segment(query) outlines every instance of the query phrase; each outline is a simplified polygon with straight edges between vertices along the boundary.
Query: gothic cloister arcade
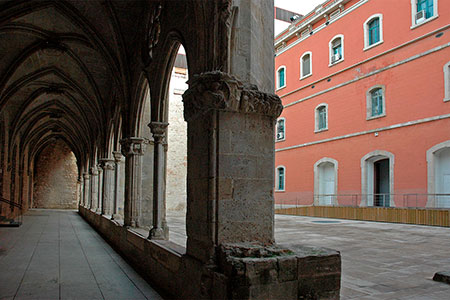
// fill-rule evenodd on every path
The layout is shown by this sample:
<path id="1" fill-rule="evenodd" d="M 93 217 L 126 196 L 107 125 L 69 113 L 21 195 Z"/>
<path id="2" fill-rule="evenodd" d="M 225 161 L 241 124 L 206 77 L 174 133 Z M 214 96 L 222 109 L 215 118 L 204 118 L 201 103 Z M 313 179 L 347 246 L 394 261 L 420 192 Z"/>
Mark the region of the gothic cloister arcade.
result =
<path id="1" fill-rule="evenodd" d="M 0 197 L 21 207 L 0 202 L 0 215 L 10 217 L 23 213 L 34 206 L 34 184 L 42 185 L 45 176 L 36 176 L 37 164 L 47 149 L 66 149 L 54 153 L 56 161 L 61 153 L 71 152 L 75 158 L 77 175 L 73 196 L 80 214 L 95 228 L 150 281 L 176 297 L 184 299 L 293 299 L 299 297 L 339 298 L 340 256 L 337 252 L 307 248 L 287 249 L 274 243 L 273 228 L 274 124 L 282 109 L 281 100 L 273 94 L 273 2 L 254 0 L 104 0 L 29 0 L 0 0 Z M 184 117 L 187 122 L 187 248 L 173 245 L 169 240 L 165 217 L 167 94 L 170 74 L 180 43 L 185 47 L 189 73 L 189 88 L 183 95 Z M 66 184 L 52 187 L 59 194 L 68 190 Z M 135 228 L 148 228 L 144 237 Z"/>

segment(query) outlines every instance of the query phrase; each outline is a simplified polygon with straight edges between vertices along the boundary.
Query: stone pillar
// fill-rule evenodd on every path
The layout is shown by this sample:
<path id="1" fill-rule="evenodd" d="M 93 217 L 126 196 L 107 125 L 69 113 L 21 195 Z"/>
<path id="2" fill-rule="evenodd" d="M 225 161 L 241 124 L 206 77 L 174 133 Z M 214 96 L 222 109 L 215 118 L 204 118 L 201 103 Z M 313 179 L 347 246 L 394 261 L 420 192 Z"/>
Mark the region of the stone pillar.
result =
<path id="1" fill-rule="evenodd" d="M 113 198 L 112 215 L 111 219 L 120 219 L 120 215 L 118 213 L 118 209 L 119 201 L 122 201 L 123 199 L 120 194 L 119 191 L 120 177 L 119 179 L 120 173 L 120 166 L 122 161 L 122 157 L 123 157 L 122 153 L 118 151 L 114 151 L 113 153 L 115 166 L 114 171 L 114 193 Z"/>
<path id="2" fill-rule="evenodd" d="M 153 222 L 148 239 L 168 239 L 168 229 L 165 223 L 165 194 L 166 172 L 166 152 L 164 148 L 165 139 L 168 123 L 160 122 L 151 122 L 149 126 L 153 135 L 154 141 L 154 164 L 153 187 Z"/>
<path id="3" fill-rule="evenodd" d="M 99 163 L 99 165 L 97 165 L 98 175 L 98 185 L 96 202 L 96 213 L 99 213 L 99 215 L 102 211 L 102 200 L 103 182 L 103 170 L 102 168 Z"/>
<path id="4" fill-rule="evenodd" d="M 90 182 L 90 176 L 86 171 L 83 175 L 84 179 L 83 192 L 84 190 L 83 197 L 84 207 L 86 208 L 90 208 L 89 196 Z"/>
<path id="5" fill-rule="evenodd" d="M 103 171 L 103 178 L 102 201 L 102 207 L 101 214 L 106 215 L 112 215 L 113 198 L 114 180 L 114 175 L 115 163 L 114 159 L 106 158 L 101 159 L 101 164 Z"/>
<path id="6" fill-rule="evenodd" d="M 121 140 L 121 145 L 122 153 L 125 157 L 125 194 L 124 217 L 124 226 L 138 227 L 138 218 L 140 210 L 141 192 L 141 173 L 142 157 L 144 150 L 144 139 L 137 137 L 132 137 Z"/>
<path id="7" fill-rule="evenodd" d="M 187 214 L 186 218 L 187 244 L 185 287 L 191 287 L 191 292 L 200 294 L 190 298 L 210 299 L 339 299 L 341 262 L 339 253 L 321 248 L 292 245 L 288 250 L 274 243 L 274 169 L 275 121 L 282 111 L 282 104 L 278 96 L 261 92 L 254 86 L 246 86 L 228 74 L 219 72 L 208 72 L 196 76 L 188 81 L 190 87 L 183 96 L 185 118 L 188 124 Z M 203 265 L 202 271 L 194 271 L 199 262 Z"/>
<path id="8" fill-rule="evenodd" d="M 77 181 L 76 196 L 77 202 L 77 206 L 82 205 L 82 187 L 83 183 L 82 182 L 82 178 L 80 177 L 78 177 Z M 31 197 L 30 199 L 30 204 L 31 202 Z"/>
<path id="9" fill-rule="evenodd" d="M 187 254 L 205 262 L 213 258 L 216 246 L 223 244 L 247 242 L 269 245 L 275 241 L 273 231 L 274 215 L 273 183 L 274 175 L 274 131 L 275 121 L 282 111 L 282 104 L 278 96 L 261 92 L 254 86 L 247 87 L 228 74 L 219 72 L 211 72 L 196 76 L 188 81 L 190 87 L 183 95 L 184 115 L 188 125 L 187 211 Z"/>
<path id="10" fill-rule="evenodd" d="M 98 201 L 97 203 L 98 195 L 98 168 L 96 167 L 91 167 L 90 172 L 91 176 L 90 181 L 90 209 L 95 212 L 98 207 Z"/>

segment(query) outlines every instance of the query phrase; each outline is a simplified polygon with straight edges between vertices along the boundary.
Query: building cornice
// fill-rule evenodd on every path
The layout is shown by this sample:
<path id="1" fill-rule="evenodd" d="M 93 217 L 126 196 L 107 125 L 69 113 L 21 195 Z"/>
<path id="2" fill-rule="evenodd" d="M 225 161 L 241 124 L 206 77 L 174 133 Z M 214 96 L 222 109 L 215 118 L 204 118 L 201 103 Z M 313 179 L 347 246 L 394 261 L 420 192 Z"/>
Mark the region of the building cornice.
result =
<path id="1" fill-rule="evenodd" d="M 276 41 L 274 45 L 276 54 L 275 55 L 277 56 L 283 53 L 309 37 L 310 35 L 303 37 L 299 36 L 298 40 L 283 48 L 277 51 L 277 47 L 278 48 L 294 37 L 294 35 L 299 34 L 304 30 L 317 21 L 320 17 L 324 17 L 331 11 L 344 4 L 350 0 L 337 0 L 328 7 L 316 14 L 313 18 L 306 20 L 298 26 L 285 36 Z M 338 16 L 329 21 L 328 26 L 327 24 L 323 24 L 316 28 L 313 33 L 315 33 L 329 26 L 333 23 L 362 5 L 366 3 L 371 0 L 361 0 L 355 4 L 347 9 L 342 11 Z"/>

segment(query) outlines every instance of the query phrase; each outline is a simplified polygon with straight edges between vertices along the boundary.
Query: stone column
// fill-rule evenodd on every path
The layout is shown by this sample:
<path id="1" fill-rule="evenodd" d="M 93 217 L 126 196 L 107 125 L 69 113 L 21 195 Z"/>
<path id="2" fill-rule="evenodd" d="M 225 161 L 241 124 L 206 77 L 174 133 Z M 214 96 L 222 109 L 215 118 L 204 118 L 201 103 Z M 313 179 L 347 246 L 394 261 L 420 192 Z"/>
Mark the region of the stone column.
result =
<path id="1" fill-rule="evenodd" d="M 154 141 L 154 164 L 153 187 L 153 222 L 148 239 L 167 239 L 168 231 L 167 225 L 165 225 L 165 194 L 166 172 L 166 153 L 164 147 L 167 126 L 170 124 L 161 122 L 151 122 L 149 126 L 153 135 Z"/>
<path id="2" fill-rule="evenodd" d="M 80 177 L 78 177 L 77 181 L 76 196 L 77 202 L 77 206 L 82 205 L 82 178 Z M 31 202 L 31 197 L 30 199 L 30 204 Z"/>
<path id="3" fill-rule="evenodd" d="M 96 213 L 99 213 L 99 215 L 102 211 L 102 199 L 103 181 L 103 170 L 101 166 L 100 165 L 97 165 L 98 175 L 98 180 L 97 197 L 95 201 L 96 201 Z"/>
<path id="4" fill-rule="evenodd" d="M 254 86 L 245 86 L 235 78 L 225 73 L 217 72 L 209 72 L 194 77 L 188 81 L 190 88 L 183 94 L 184 116 L 188 124 L 187 210 L 186 225 L 188 239 L 187 244 L 187 254 L 195 257 L 201 261 L 206 262 L 213 260 L 217 246 L 225 244 L 246 243 L 269 245 L 275 243 L 273 230 L 274 216 L 273 181 L 274 177 L 274 131 L 275 121 L 282 111 L 282 104 L 278 96 L 261 92 Z"/>
<path id="5" fill-rule="evenodd" d="M 138 218 L 140 209 L 141 193 L 141 173 L 142 157 L 144 150 L 144 139 L 137 137 L 132 137 L 121 140 L 121 145 L 122 153 L 125 157 L 125 193 L 124 216 L 124 226 L 138 227 Z"/>
<path id="6" fill-rule="evenodd" d="M 122 153 L 118 151 L 114 151 L 113 153 L 115 166 L 114 171 L 114 193 L 113 198 L 112 215 L 111 219 L 120 219 L 120 215 L 118 213 L 118 208 L 119 200 L 122 200 L 119 193 L 120 175 L 120 165 L 123 157 Z"/>
<path id="7" fill-rule="evenodd" d="M 91 167 L 90 172 L 91 176 L 90 181 L 90 208 L 92 211 L 96 211 L 98 204 L 97 200 L 98 198 L 98 168 L 96 167 Z"/>
<path id="8" fill-rule="evenodd" d="M 83 193 L 84 191 L 83 196 L 84 207 L 86 208 L 90 208 L 89 196 L 90 182 L 90 176 L 86 171 L 83 175 L 84 178 Z"/>
<path id="9" fill-rule="evenodd" d="M 115 164 L 114 159 L 106 158 L 101 159 L 101 164 L 103 171 L 103 178 L 102 201 L 102 206 L 101 215 L 112 215 L 113 198 L 114 180 L 114 174 Z"/>

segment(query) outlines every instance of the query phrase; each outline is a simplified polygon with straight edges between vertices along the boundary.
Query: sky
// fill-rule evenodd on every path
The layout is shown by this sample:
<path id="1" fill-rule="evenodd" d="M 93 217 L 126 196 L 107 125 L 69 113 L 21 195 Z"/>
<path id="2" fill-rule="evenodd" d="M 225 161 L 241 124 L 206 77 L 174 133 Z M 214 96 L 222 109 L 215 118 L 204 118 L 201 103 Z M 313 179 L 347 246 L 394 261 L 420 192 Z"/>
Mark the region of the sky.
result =
<path id="1" fill-rule="evenodd" d="M 304 15 L 305 15 L 311 11 L 317 6 L 325 2 L 327 0 L 274 0 L 274 4 L 275 6 Z M 276 35 L 288 27 L 289 24 L 275 19 L 275 35 Z"/>
<path id="2" fill-rule="evenodd" d="M 318 5 L 326 1 L 324 0 L 274 0 L 274 5 L 281 8 L 302 14 L 304 15 L 311 11 Z"/>

